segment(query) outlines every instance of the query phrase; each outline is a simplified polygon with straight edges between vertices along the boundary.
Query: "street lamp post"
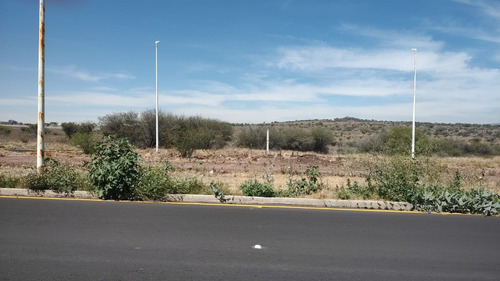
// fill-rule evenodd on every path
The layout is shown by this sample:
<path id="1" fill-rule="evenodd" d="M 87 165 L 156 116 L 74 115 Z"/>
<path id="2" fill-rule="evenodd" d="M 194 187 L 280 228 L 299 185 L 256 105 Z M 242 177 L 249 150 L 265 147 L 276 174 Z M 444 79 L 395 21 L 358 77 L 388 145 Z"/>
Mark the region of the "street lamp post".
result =
<path id="1" fill-rule="evenodd" d="M 416 48 L 412 48 L 414 49 L 410 49 L 414 52 L 414 72 L 413 91 L 413 112 L 412 131 L 412 145 L 411 156 L 413 160 L 415 157 L 415 111 L 416 105 L 415 107 L 416 101 L 416 62 L 417 50 Z"/>
<path id="2" fill-rule="evenodd" d="M 159 135 L 158 130 L 159 126 L 158 117 L 158 70 L 157 55 L 157 51 L 158 43 L 161 41 L 155 41 L 155 67 L 156 87 L 156 151 L 158 154 L 159 150 Z"/>
<path id="3" fill-rule="evenodd" d="M 45 33 L 45 7 L 44 0 L 40 0 L 39 11 L 39 43 L 38 66 L 38 112 L 37 135 L 37 169 L 39 173 L 43 172 L 44 166 L 44 147 L 45 105 L 45 93 L 44 89 L 45 77 L 45 66 L 44 62 L 45 58 L 45 39 L 44 41 Z"/>

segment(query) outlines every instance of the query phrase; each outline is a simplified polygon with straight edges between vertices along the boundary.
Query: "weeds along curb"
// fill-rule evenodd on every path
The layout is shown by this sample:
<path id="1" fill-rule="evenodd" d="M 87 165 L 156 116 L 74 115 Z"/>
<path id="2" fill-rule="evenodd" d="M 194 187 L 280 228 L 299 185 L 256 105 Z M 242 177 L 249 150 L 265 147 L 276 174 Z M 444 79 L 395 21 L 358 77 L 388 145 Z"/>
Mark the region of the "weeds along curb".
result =
<path id="1" fill-rule="evenodd" d="M 295 206 L 311 207 L 330 208 L 353 208 L 364 209 L 385 210 L 408 211 L 412 210 L 413 206 L 412 204 L 405 202 L 373 201 L 375 200 L 346 200 L 324 199 L 290 198 L 268 197 L 232 196 L 225 196 L 225 204 L 260 205 L 272 205 Z M 50 190 L 40 191 L 34 191 L 26 189 L 12 188 L 0 188 L 0 196 L 26 196 L 43 197 L 66 198 L 93 199 L 97 199 L 97 196 L 91 192 L 83 191 L 76 191 L 69 195 L 62 193 L 57 193 Z M 212 195 L 175 194 L 167 195 L 167 202 L 202 203 L 221 203 L 221 201 Z"/>

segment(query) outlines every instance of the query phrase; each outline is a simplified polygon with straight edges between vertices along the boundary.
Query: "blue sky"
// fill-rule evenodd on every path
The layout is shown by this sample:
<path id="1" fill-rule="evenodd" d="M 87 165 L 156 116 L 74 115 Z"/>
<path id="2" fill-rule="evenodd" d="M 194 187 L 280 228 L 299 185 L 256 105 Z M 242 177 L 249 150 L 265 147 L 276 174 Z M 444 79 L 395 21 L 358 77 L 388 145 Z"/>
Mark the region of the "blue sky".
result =
<path id="1" fill-rule="evenodd" d="M 111 0 L 46 0 L 45 69 L 46 122 L 97 121 L 98 117 L 115 112 L 134 111 L 141 112 L 155 107 L 155 41 L 159 39 L 158 54 L 159 104 L 162 111 L 189 116 L 196 115 L 237 123 L 249 123 L 314 119 L 330 119 L 348 116 L 367 119 L 402 121 L 410 121 L 412 117 L 414 55 L 410 48 L 417 48 L 417 121 L 456 123 L 500 123 L 500 2 L 495 0 L 362 0 L 358 1 L 342 0 L 264 0 L 230 1 L 158 0 L 145 1 Z M 5 0 L 0 2 L 0 121 L 12 119 L 22 122 L 37 123 L 38 19 L 39 0 Z"/>

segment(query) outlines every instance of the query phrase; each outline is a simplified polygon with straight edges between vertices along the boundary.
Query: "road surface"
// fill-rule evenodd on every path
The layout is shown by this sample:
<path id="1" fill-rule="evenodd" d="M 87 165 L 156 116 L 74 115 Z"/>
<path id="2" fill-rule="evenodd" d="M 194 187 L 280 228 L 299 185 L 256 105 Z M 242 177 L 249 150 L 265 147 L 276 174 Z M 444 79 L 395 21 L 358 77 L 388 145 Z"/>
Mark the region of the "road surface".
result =
<path id="1" fill-rule="evenodd" d="M 0 198 L 0 280 L 500 280 L 500 217 L 343 211 L 279 208 L 238 207 L 102 201 L 80 201 Z"/>

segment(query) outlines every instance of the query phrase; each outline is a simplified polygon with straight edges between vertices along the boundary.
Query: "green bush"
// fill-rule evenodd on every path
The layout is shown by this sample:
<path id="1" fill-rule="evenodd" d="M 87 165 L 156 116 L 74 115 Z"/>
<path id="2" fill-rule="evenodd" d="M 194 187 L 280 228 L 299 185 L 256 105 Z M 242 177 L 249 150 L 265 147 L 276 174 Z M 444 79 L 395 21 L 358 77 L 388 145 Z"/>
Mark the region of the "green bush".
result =
<path id="1" fill-rule="evenodd" d="M 242 130 L 238 135 L 236 139 L 236 145 L 239 147 L 244 147 L 254 149 L 259 149 L 257 148 L 264 149 L 266 146 L 266 141 L 267 129 L 262 126 L 249 126 L 242 129 Z"/>
<path id="2" fill-rule="evenodd" d="M 98 144 L 89 165 L 90 178 L 95 186 L 98 197 L 104 199 L 114 199 L 116 200 L 129 199 L 133 197 L 133 188 L 140 174 L 139 155 L 131 149 L 130 142 L 124 138 L 107 138 L 106 140 Z"/>
<path id="3" fill-rule="evenodd" d="M 326 153 L 330 152 L 328 146 L 332 144 L 333 144 L 333 135 L 332 131 L 327 129 L 327 128 L 320 126 L 319 126 L 312 129 L 311 134 L 314 141 L 314 147 L 313 151 L 320 153 Z"/>
<path id="4" fill-rule="evenodd" d="M 368 185 L 362 185 L 355 181 L 352 185 L 350 179 L 347 179 L 347 187 L 342 186 L 336 188 L 336 191 L 338 198 L 346 200 L 348 199 L 357 198 L 362 198 L 363 200 L 372 199 L 375 197 L 375 193 L 376 193 L 374 188 L 372 184 L 371 186 L 370 180 Z"/>
<path id="5" fill-rule="evenodd" d="M 197 117 L 187 117 L 189 118 L 180 117 L 177 122 L 178 122 L 172 133 L 173 133 L 177 136 L 174 140 L 174 145 L 179 151 L 182 157 L 190 157 L 196 149 L 203 149 L 220 148 L 224 146 L 226 142 L 230 140 L 232 133 L 232 126 L 228 123 L 223 122 L 216 120 Z"/>
<path id="6" fill-rule="evenodd" d="M 14 177 L 1 173 L 0 174 L 0 187 L 3 188 L 14 188 L 18 187 L 21 183 L 21 182 L 20 178 Z"/>
<path id="7" fill-rule="evenodd" d="M 80 147 L 83 151 L 84 154 L 92 154 L 94 151 L 95 147 L 97 143 L 97 139 L 94 133 L 84 133 L 78 132 L 71 135 L 70 142 L 73 145 Z"/>
<path id="8" fill-rule="evenodd" d="M 47 174 L 43 172 L 41 173 L 38 172 L 34 170 L 28 174 L 23 180 L 23 186 L 24 186 L 29 189 L 35 191 L 41 191 L 48 190 L 50 189 Z"/>
<path id="9" fill-rule="evenodd" d="M 247 196 L 266 197 L 273 197 L 275 196 L 275 192 L 272 185 L 272 181 L 267 181 L 263 183 L 257 181 L 257 179 L 253 179 L 245 182 L 239 187 L 242 191 L 243 195 Z"/>
<path id="10" fill-rule="evenodd" d="M 159 128 L 159 146 L 168 148 L 173 147 L 178 149 L 183 157 L 189 157 L 197 149 L 221 148 L 231 139 L 232 133 L 232 125 L 228 123 L 216 120 L 199 117 L 181 117 L 159 112 L 158 116 Z M 101 132 L 106 136 L 127 137 L 132 144 L 138 147 L 152 147 L 156 145 L 156 112 L 153 110 L 147 110 L 140 114 L 134 112 L 116 113 L 104 116 L 99 118 L 99 123 L 101 128 Z"/>
<path id="11" fill-rule="evenodd" d="M 142 144 L 145 137 L 141 129 L 142 124 L 141 124 L 138 113 L 131 111 L 125 112 L 109 114 L 99 118 L 99 123 L 100 131 L 104 136 L 108 136 L 118 138 L 127 138 L 129 142 L 138 147 L 143 147 Z"/>
<path id="12" fill-rule="evenodd" d="M 400 156 L 391 158 L 387 161 L 383 162 L 379 168 L 370 174 L 370 185 L 372 180 L 373 180 L 379 197 L 387 200 L 396 201 L 413 202 L 415 197 L 419 195 L 419 179 L 424 176 L 424 170 L 422 166 L 422 162 L 418 160 L 413 160 L 407 157 L 398 157 Z"/>
<path id="13" fill-rule="evenodd" d="M 416 129 L 415 142 L 415 152 L 417 156 L 423 155 L 426 156 L 436 154 L 444 156 L 462 156 L 466 155 L 481 156 L 487 156 L 500 155 L 500 146 L 481 142 L 481 138 L 474 138 L 467 142 L 462 140 L 451 138 L 440 139 L 436 138 L 432 138 L 427 135 L 420 129 Z M 411 148 L 411 127 L 407 126 L 403 127 L 393 127 L 384 131 L 377 136 L 358 144 L 359 150 L 363 152 L 380 153 L 390 155 L 409 155 Z"/>
<path id="14" fill-rule="evenodd" d="M 11 132 L 12 131 L 11 128 L 4 126 L 0 126 L 0 135 L 9 135 Z"/>
<path id="15" fill-rule="evenodd" d="M 24 186 L 31 190 L 41 191 L 44 190 L 51 190 L 58 193 L 62 193 L 71 194 L 78 188 L 80 179 L 78 174 L 74 168 L 70 166 L 61 165 L 60 163 L 53 159 L 48 158 L 45 162 L 45 164 L 42 174 L 34 170 L 24 178 Z"/>
<path id="16" fill-rule="evenodd" d="M 298 180 L 293 179 L 290 175 L 289 181 L 287 185 L 288 189 L 284 195 L 293 197 L 303 195 L 309 195 L 320 190 L 323 186 L 321 180 L 321 174 L 317 166 L 313 166 L 308 168 L 303 176 Z"/>
<path id="17" fill-rule="evenodd" d="M 483 189 L 474 189 L 467 191 L 451 187 L 447 188 L 443 187 L 423 187 L 421 195 L 415 202 L 411 202 L 417 210 L 428 211 L 458 213 L 463 213 L 482 214 L 486 216 L 500 214 L 500 202 L 498 202 L 499 195 Z"/>
<path id="18" fill-rule="evenodd" d="M 208 188 L 209 187 L 200 180 L 196 178 L 186 178 L 184 179 L 173 179 L 173 188 L 172 192 L 176 194 L 207 194 L 209 193 Z"/>
<path id="19" fill-rule="evenodd" d="M 377 136 L 366 141 L 360 145 L 360 150 L 364 152 L 370 152 L 381 153 L 389 155 L 408 155 L 411 153 L 412 133 L 412 128 L 407 126 L 396 126 L 384 131 Z M 415 155 L 429 155 L 436 151 L 437 145 L 431 138 L 419 129 L 416 129 L 415 134 Z"/>
<path id="20" fill-rule="evenodd" d="M 423 160 L 412 160 L 407 157 L 394 157 L 384 162 L 368 176 L 366 187 L 357 187 L 352 190 L 338 190 L 339 196 L 347 197 L 364 189 L 385 200 L 408 202 L 412 204 L 416 210 L 428 211 L 462 213 L 481 213 L 485 215 L 500 214 L 500 208 L 499 195 L 483 189 L 473 189 L 468 191 L 461 189 L 461 175 L 457 171 L 449 186 L 431 185 L 425 185 L 421 179 L 426 178 L 434 178 L 432 174 L 435 167 Z"/>
<path id="21" fill-rule="evenodd" d="M 301 128 L 280 126 L 282 127 L 273 127 L 270 131 L 270 148 L 277 150 L 311 151 L 322 153 L 328 153 L 328 146 L 333 144 L 333 135 L 331 131 L 324 127 L 320 126 L 312 128 Z M 257 148 L 264 148 L 266 145 L 266 139 L 267 129 L 263 126 L 247 126 L 249 127 L 244 127 L 237 137 L 236 144 L 238 147 Z"/>
<path id="22" fill-rule="evenodd" d="M 167 195 L 170 193 L 175 193 L 174 183 L 171 179 L 168 174 L 168 166 L 160 167 L 146 166 L 148 167 L 142 167 L 141 170 L 140 176 L 136 183 L 134 191 L 136 199 L 147 200 L 165 200 Z"/>
<path id="23" fill-rule="evenodd" d="M 89 134 L 93 132 L 96 126 L 96 124 L 92 122 L 85 122 L 79 123 L 69 122 L 65 122 L 61 124 L 61 126 L 65 134 L 70 138 L 76 133 L 78 133 Z"/>

